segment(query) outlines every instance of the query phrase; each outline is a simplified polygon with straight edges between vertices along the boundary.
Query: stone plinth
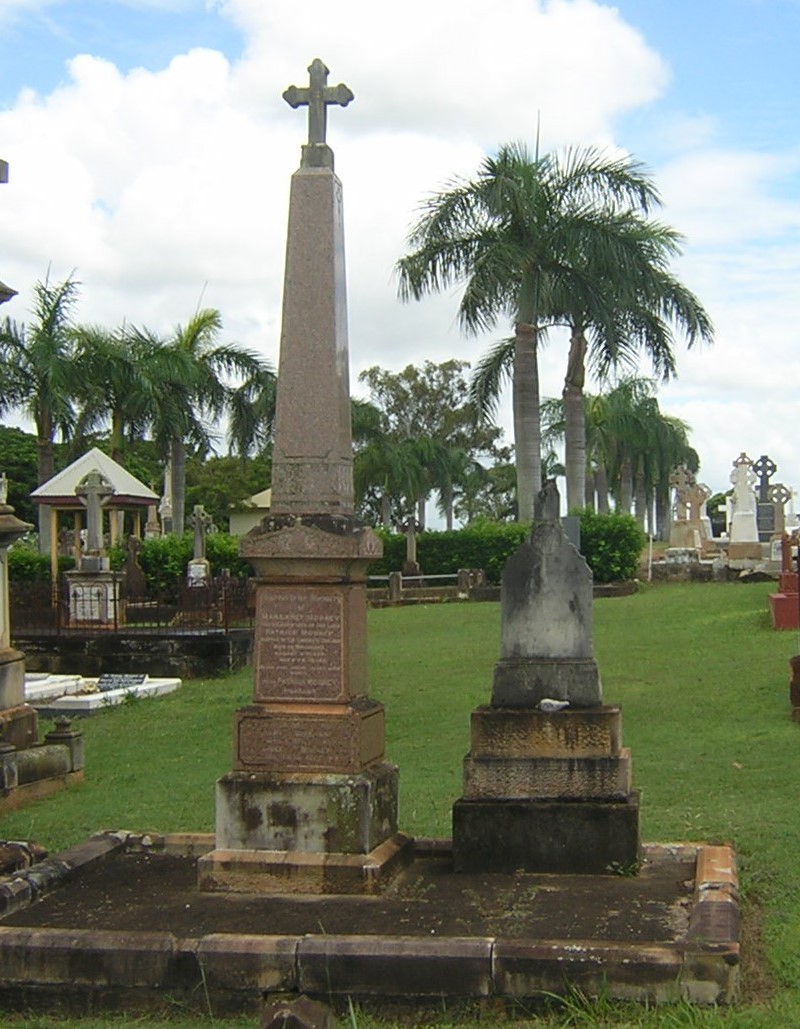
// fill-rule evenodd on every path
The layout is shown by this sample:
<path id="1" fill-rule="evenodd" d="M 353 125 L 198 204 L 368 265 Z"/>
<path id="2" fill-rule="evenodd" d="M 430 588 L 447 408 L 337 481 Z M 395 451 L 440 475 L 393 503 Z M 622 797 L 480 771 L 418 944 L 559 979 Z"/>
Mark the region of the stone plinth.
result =
<path id="1" fill-rule="evenodd" d="M 109 626 L 122 623 L 124 619 L 121 577 L 107 569 L 107 558 L 82 558 L 80 570 L 66 571 L 69 593 L 69 616 L 71 625 Z M 106 568 L 99 567 L 96 571 L 91 569 L 92 562 L 105 563 Z"/>
<path id="2" fill-rule="evenodd" d="M 471 717 L 471 754 L 475 757 L 557 757 L 568 755 L 574 758 L 616 756 L 621 752 L 621 708 L 610 705 L 587 709 L 567 709 L 554 713 L 532 710 L 521 711 L 484 705 L 474 710 Z"/>
<path id="3" fill-rule="evenodd" d="M 218 780 L 216 796 L 216 849 L 198 866 L 198 882 L 202 890 L 318 892 L 376 892 L 411 854 L 397 830 L 397 768 L 384 762 L 384 706 L 368 697 L 366 649 L 366 566 L 382 551 L 379 538 L 352 516 L 323 514 L 301 516 L 289 515 L 270 516 L 242 540 L 241 552 L 257 569 L 253 702 L 234 713 L 233 772 Z"/>
<path id="4" fill-rule="evenodd" d="M 492 872 L 510 874 L 521 871 L 549 873 L 598 874 L 634 869 L 640 858 L 639 819 L 639 798 L 635 790 L 625 800 L 612 802 L 585 800 L 580 801 L 457 800 L 453 808 L 454 868 L 460 872 Z"/>
<path id="5" fill-rule="evenodd" d="M 620 755 L 612 757 L 582 757 L 482 758 L 466 757 L 464 763 L 464 800 L 573 799 L 625 800 L 631 789 L 631 763 L 629 750 L 625 749 Z"/>
<path id="6" fill-rule="evenodd" d="M 0 650 L 0 711 L 19 706 L 25 702 L 25 690 L 24 686 L 25 674 L 25 654 L 13 648 L 5 647 Z"/>
<path id="7" fill-rule="evenodd" d="M 216 800 L 216 835 L 218 848 L 309 852 L 367 854 L 396 831 L 397 789 L 398 772 L 394 765 L 380 763 L 351 776 L 284 772 L 269 774 L 231 773 L 218 780 Z"/>
<path id="8" fill-rule="evenodd" d="M 591 657 L 583 659 L 532 657 L 512 659 L 501 659 L 495 666 L 491 703 L 499 707 L 520 708 L 533 708 L 545 698 L 564 700 L 581 707 L 589 707 L 601 701 L 601 684 L 597 665 Z"/>
<path id="9" fill-rule="evenodd" d="M 380 703 L 364 698 L 358 698 L 350 704 L 255 704 L 239 710 L 235 716 L 234 741 L 234 771 L 255 771 L 315 772 L 353 774 L 384 758 L 384 708 Z"/>
<path id="10" fill-rule="evenodd" d="M 734 542 L 732 538 L 727 549 L 727 553 L 729 560 L 759 560 L 763 558 L 764 554 L 763 548 L 760 543 L 751 541 Z"/>
<path id="11" fill-rule="evenodd" d="M 797 629 L 800 625 L 800 598 L 797 592 L 786 592 L 781 591 L 769 595 L 768 600 L 773 629 L 779 630 L 788 629 Z"/>

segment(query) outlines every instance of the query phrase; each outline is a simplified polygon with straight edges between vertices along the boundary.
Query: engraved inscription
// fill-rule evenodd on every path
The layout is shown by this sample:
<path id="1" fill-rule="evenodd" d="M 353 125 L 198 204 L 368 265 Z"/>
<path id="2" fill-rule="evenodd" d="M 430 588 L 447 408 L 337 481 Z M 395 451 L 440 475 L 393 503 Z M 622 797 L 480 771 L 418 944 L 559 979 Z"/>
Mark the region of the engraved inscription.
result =
<path id="1" fill-rule="evenodd" d="M 315 591 L 308 589 L 281 588 L 262 591 L 259 600 L 259 612 L 257 622 L 257 671 L 255 689 L 255 700 L 282 699 L 312 699 L 333 700 L 342 696 L 344 683 L 343 606 L 341 594 Z"/>
<path id="2" fill-rule="evenodd" d="M 321 771 L 350 772 L 359 770 L 358 749 L 358 724 L 348 719 L 323 719 L 306 716 L 285 716 L 278 718 L 245 718 L 239 724 L 238 760 L 240 767 L 292 771 Z"/>

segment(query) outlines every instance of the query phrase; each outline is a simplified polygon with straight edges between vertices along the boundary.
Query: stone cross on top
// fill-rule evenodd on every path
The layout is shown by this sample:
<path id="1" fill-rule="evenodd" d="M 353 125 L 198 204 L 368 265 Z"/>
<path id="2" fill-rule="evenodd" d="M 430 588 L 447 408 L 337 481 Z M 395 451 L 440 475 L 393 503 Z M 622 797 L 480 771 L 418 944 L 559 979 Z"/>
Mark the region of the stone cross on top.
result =
<path id="1" fill-rule="evenodd" d="M 307 105 L 309 109 L 308 126 L 308 143 L 303 149 L 302 166 L 332 166 L 332 154 L 326 140 L 327 106 L 336 104 L 345 108 L 354 98 L 353 92 L 343 83 L 333 86 L 327 86 L 329 70 L 322 60 L 315 58 L 309 67 L 310 83 L 308 87 L 289 86 L 283 94 L 283 98 L 293 108 Z"/>
<path id="2" fill-rule="evenodd" d="M 102 502 L 115 493 L 115 489 L 106 477 L 96 469 L 92 469 L 78 484 L 75 489 L 75 493 L 86 504 L 86 545 L 85 550 L 87 555 L 94 555 L 101 554 L 103 550 Z"/>

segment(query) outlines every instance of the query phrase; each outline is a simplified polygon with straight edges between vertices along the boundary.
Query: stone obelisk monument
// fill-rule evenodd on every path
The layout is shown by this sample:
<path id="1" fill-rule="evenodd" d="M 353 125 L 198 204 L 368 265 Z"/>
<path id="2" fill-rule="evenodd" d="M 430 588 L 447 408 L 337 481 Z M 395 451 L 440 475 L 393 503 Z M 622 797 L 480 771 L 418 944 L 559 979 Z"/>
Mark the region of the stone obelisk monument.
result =
<path id="1" fill-rule="evenodd" d="M 326 133 L 326 112 L 329 105 L 346 106 L 354 97 L 346 85 L 327 86 L 328 69 L 318 58 L 310 65 L 310 87 L 287 89 L 283 98 L 293 107 L 309 107 L 309 137 L 291 182 L 270 515 L 242 540 L 241 552 L 257 569 L 253 702 L 234 714 L 233 770 L 217 782 L 216 850 L 198 862 L 201 889 L 325 893 L 377 892 L 394 869 L 411 856 L 411 840 L 397 832 L 397 768 L 384 761 L 384 706 L 368 697 L 366 650 L 366 568 L 383 551 L 379 538 L 354 516 L 342 195 Z"/>
<path id="2" fill-rule="evenodd" d="M 603 704 L 601 685 L 592 645 L 592 576 L 586 562 L 566 536 L 560 523 L 558 492 L 551 481 L 539 495 L 531 537 L 510 557 L 503 572 L 501 598 L 502 639 L 501 660 L 496 664 L 491 702 L 472 712 L 471 749 L 464 762 L 464 794 L 453 807 L 453 854 L 456 871 L 493 872 L 599 873 L 636 867 L 640 850 L 638 793 L 631 788 L 631 753 L 621 745 L 621 708 Z"/>

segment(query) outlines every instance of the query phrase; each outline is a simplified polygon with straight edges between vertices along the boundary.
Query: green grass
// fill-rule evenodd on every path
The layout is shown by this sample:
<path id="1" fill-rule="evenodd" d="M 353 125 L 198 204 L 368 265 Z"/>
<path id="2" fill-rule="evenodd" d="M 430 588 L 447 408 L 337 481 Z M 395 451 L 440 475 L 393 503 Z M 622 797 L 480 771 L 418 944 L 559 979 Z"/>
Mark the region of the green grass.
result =
<path id="1" fill-rule="evenodd" d="M 737 1010 L 719 1012 L 680 1007 L 651 1011 L 602 1001 L 588 1006 L 577 997 L 557 1013 L 523 1019 L 529 1026 L 721 1027 L 747 1029 L 800 1025 L 800 821 L 796 770 L 800 762 L 800 725 L 791 722 L 788 696 L 789 658 L 800 650 L 797 633 L 772 631 L 766 607 L 770 584 L 690 584 L 655 587 L 630 597 L 601 599 L 594 605 L 595 649 L 607 702 L 623 704 L 625 744 L 632 748 L 635 785 L 642 791 L 642 827 L 644 839 L 730 841 L 736 844 L 749 927 L 745 944 L 750 954 L 758 953 L 759 939 L 751 931 L 762 922 L 766 959 L 745 977 L 747 993 Z M 213 830 L 213 780 L 230 769 L 232 712 L 251 698 L 250 671 L 219 680 L 191 681 L 169 697 L 130 703 L 81 722 L 86 735 L 86 783 L 2 818 L 0 835 L 33 839 L 56 851 L 99 829 L 119 828 L 154 831 Z M 387 705 L 387 756 L 400 766 L 401 828 L 416 835 L 448 836 L 452 802 L 461 794 L 461 761 L 469 746 L 469 711 L 489 699 L 493 666 L 499 654 L 499 607 L 495 603 L 381 609 L 370 613 L 370 693 Z M 182 1029 L 198 1023 L 99 1019 L 71 1023 L 0 1016 L 0 1026 L 36 1029 L 59 1025 L 91 1029 L 167 1025 Z M 218 1029 L 242 1029 L 254 1020 L 215 1020 Z M 357 1023 L 365 1029 L 377 1023 L 360 1014 Z M 482 1024 L 499 1020 L 484 1012 Z M 441 1027 L 455 1018 L 443 1013 Z"/>

